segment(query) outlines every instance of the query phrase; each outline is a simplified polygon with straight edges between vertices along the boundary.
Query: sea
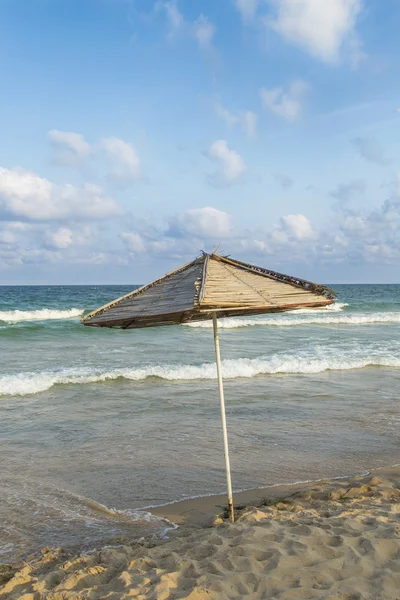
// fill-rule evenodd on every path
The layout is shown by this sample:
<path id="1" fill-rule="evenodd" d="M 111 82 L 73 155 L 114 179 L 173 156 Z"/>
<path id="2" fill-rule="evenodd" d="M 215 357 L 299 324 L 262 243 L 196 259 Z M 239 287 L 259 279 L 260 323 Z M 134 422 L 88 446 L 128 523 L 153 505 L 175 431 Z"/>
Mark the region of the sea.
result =
<path id="1" fill-rule="evenodd" d="M 84 327 L 79 320 L 84 314 L 136 288 L 131 286 L 0 286 L 0 563 L 11 563 L 25 558 L 45 546 L 86 549 L 152 536 L 166 536 L 173 524 L 150 515 L 149 508 L 188 498 L 225 492 L 224 458 L 211 322 L 125 331 Z M 400 464 L 400 285 L 333 285 L 339 299 L 329 309 L 305 310 L 245 318 L 220 319 L 220 332 L 233 486 L 236 491 L 273 485 L 362 474 L 374 468 Z"/>

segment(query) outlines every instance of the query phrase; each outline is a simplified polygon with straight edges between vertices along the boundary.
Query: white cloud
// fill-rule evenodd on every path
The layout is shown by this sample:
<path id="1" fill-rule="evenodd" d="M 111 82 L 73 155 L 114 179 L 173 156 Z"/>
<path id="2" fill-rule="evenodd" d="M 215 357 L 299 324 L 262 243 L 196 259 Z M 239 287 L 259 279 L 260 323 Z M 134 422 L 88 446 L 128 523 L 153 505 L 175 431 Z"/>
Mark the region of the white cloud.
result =
<path id="1" fill-rule="evenodd" d="M 0 244 L 9 245 L 14 243 L 16 239 L 14 234 L 11 231 L 5 230 L 1 231 L 0 232 Z"/>
<path id="2" fill-rule="evenodd" d="M 256 14 L 258 6 L 258 0 L 236 0 L 236 8 L 240 13 L 243 21 L 248 22 L 253 20 Z"/>
<path id="3" fill-rule="evenodd" d="M 138 233 L 130 232 L 124 232 L 120 234 L 122 239 L 125 242 L 130 252 L 135 253 L 141 253 L 145 252 L 145 246 L 142 237 Z"/>
<path id="4" fill-rule="evenodd" d="M 90 144 L 86 142 L 82 135 L 74 132 L 67 132 L 56 130 L 50 130 L 48 135 L 53 151 L 53 162 L 61 165 L 80 166 L 84 160 L 91 152 L 91 148 Z"/>
<path id="5" fill-rule="evenodd" d="M 229 214 L 211 207 L 204 207 L 204 208 L 188 210 L 170 220 L 168 232 L 169 236 L 175 237 L 204 238 L 213 238 L 217 241 L 231 236 L 233 228 L 232 219 Z"/>
<path id="6" fill-rule="evenodd" d="M 35 224 L 36 232 L 39 232 L 44 229 L 44 234 L 45 246 L 49 247 L 55 250 L 66 250 L 64 249 L 80 246 L 91 246 L 95 240 L 95 227 L 91 224 L 86 224 L 71 222 L 68 227 L 60 227 L 52 231 L 48 223 L 44 226 L 40 224 Z"/>
<path id="7" fill-rule="evenodd" d="M 354 214 L 352 215 L 347 215 L 342 218 L 340 222 L 340 229 L 346 236 L 351 237 L 357 237 L 362 236 L 366 234 L 369 228 L 368 220 L 362 215 Z"/>
<path id="8" fill-rule="evenodd" d="M 212 207 L 206 207 L 195 209 L 190 209 L 169 218 L 166 226 L 158 228 L 153 225 L 149 227 L 147 221 L 137 222 L 134 231 L 120 233 L 120 236 L 131 253 L 144 255 L 155 258 L 162 256 L 174 257 L 181 260 L 185 260 L 195 252 L 202 248 L 231 238 L 234 232 L 234 227 L 231 215 Z"/>
<path id="9" fill-rule="evenodd" d="M 299 241 L 305 241 L 315 239 L 316 234 L 308 218 L 301 214 L 291 214 L 286 216 L 282 217 L 281 221 L 282 221 L 283 230 L 288 234 L 292 236 Z"/>
<path id="10" fill-rule="evenodd" d="M 98 186 L 91 184 L 85 184 L 79 188 L 69 184 L 57 185 L 29 171 L 21 169 L 12 169 L 0 168 L 0 214 L 6 217 L 32 221 L 62 220 L 75 219 L 88 219 L 99 220 L 123 214 L 123 210 L 112 198 L 105 196 Z"/>
<path id="11" fill-rule="evenodd" d="M 101 228 L 97 224 L 74 221 L 70 221 L 67 227 L 56 222 L 35 222 L 25 223 L 12 221 L 0 223 L 0 240 L 4 233 L 11 232 L 13 237 L 13 243 L 7 247 L 0 247 L 0 263 L 5 267 L 12 265 L 41 265 L 60 262 L 64 265 L 80 262 L 91 262 L 91 256 L 94 251 L 94 246 L 97 242 L 99 248 L 103 249 L 106 243 L 104 234 L 104 230 L 97 240 L 95 234 L 100 232 Z"/>
<path id="12" fill-rule="evenodd" d="M 361 57 L 360 44 L 355 33 L 356 20 L 362 9 L 362 0 L 272 0 L 272 4 L 276 7 L 276 14 L 274 18 L 267 21 L 268 25 L 288 41 L 295 44 L 320 60 L 330 63 L 338 63 L 341 51 L 346 44 L 351 55 L 353 61 Z"/>
<path id="13" fill-rule="evenodd" d="M 219 171 L 212 176 L 215 183 L 222 182 L 229 184 L 235 183 L 246 170 L 245 164 L 241 156 L 235 151 L 230 149 L 226 140 L 217 140 L 212 144 L 207 153 L 208 157 L 219 165 Z"/>
<path id="14" fill-rule="evenodd" d="M 68 247 L 72 244 L 72 233 L 71 229 L 63 227 L 55 231 L 48 234 L 48 240 L 51 245 L 56 248 L 60 249 L 64 249 Z"/>
<path id="15" fill-rule="evenodd" d="M 91 155 L 93 159 L 98 159 L 105 154 L 109 168 L 108 176 L 116 181 L 128 183 L 136 181 L 141 175 L 141 164 L 137 153 L 133 145 L 123 140 L 116 137 L 109 137 L 101 139 L 99 143 L 92 146 L 86 142 L 84 138 L 81 134 L 56 130 L 49 131 L 49 137 L 53 150 L 53 162 L 62 165 L 80 167 L 83 163 L 84 159 Z"/>
<path id="16" fill-rule="evenodd" d="M 371 138 L 364 138 L 360 137 L 352 140 L 353 144 L 359 152 L 362 157 L 368 161 L 380 165 L 385 165 L 389 162 L 385 154 L 385 150 L 375 139 Z"/>
<path id="17" fill-rule="evenodd" d="M 165 11 L 169 26 L 169 37 L 173 38 L 185 25 L 183 16 L 178 9 L 176 0 L 172 0 L 164 2 L 157 2 L 155 6 L 156 13 L 157 12 L 162 10 Z"/>
<path id="18" fill-rule="evenodd" d="M 262 102 L 264 107 L 272 112 L 288 121 L 295 121 L 299 119 L 302 113 L 303 107 L 303 99 L 309 88 L 308 84 L 301 80 L 297 80 L 290 85 L 286 91 L 283 87 L 279 87 L 269 90 L 262 88 L 260 92 Z"/>
<path id="19" fill-rule="evenodd" d="M 346 252 L 345 257 L 356 257 L 360 261 L 382 264 L 398 264 L 400 257 L 400 203 L 398 199 L 387 200 L 379 207 L 369 212 L 344 210 L 338 219 L 337 224 L 343 237 L 346 241 Z"/>
<path id="20" fill-rule="evenodd" d="M 20 221 L 10 221 L 12 222 L 8 222 L 8 228 L 11 230 L 18 232 L 25 232 L 29 231 L 32 227 L 33 226 L 29 223 L 24 222 Z"/>
<path id="21" fill-rule="evenodd" d="M 215 110 L 218 116 L 222 118 L 228 126 L 232 127 L 238 123 L 239 119 L 238 115 L 233 113 L 219 103 L 217 102 L 215 105 Z"/>
<path id="22" fill-rule="evenodd" d="M 211 48 L 213 38 L 215 33 L 215 29 L 214 25 L 210 22 L 208 18 L 203 15 L 200 15 L 193 25 L 193 33 L 196 40 L 200 48 L 204 50 Z"/>
<path id="23" fill-rule="evenodd" d="M 319 242 L 319 238 L 310 221 L 303 215 L 288 215 L 282 218 L 279 225 L 269 229 L 245 230 L 235 225 L 230 214 L 211 207 L 187 210 L 169 219 L 167 228 L 150 231 L 145 227 L 145 240 L 139 225 L 136 233 L 143 242 L 147 254 L 157 256 L 162 253 L 185 259 L 193 253 L 193 247 L 205 247 L 211 249 L 210 244 L 222 242 L 229 245 L 228 249 L 225 245 L 223 250 L 228 250 L 236 253 L 244 251 L 259 254 L 293 257 L 303 260 L 312 253 Z"/>
<path id="24" fill-rule="evenodd" d="M 267 247 L 271 249 L 277 246 L 284 246 L 289 244 L 289 238 L 286 232 L 280 227 L 275 227 L 267 236 L 271 243 Z"/>
<path id="25" fill-rule="evenodd" d="M 136 230 L 128 231 L 92 223 L 72 221 L 65 225 L 54 222 L 51 230 L 48 222 L 31 222 L 27 224 L 15 221 L 0 223 L 0 265 L 37 265 L 44 263 L 118 265 L 128 265 L 130 261 L 144 258 L 148 264 L 162 257 L 176 260 L 177 264 L 189 260 L 201 247 L 210 252 L 213 244 L 223 243 L 220 251 L 257 263 L 257 257 L 269 257 L 270 264 L 279 270 L 290 272 L 294 264 L 306 264 L 316 269 L 321 265 L 350 265 L 355 264 L 398 265 L 400 258 L 400 198 L 392 198 L 371 211 L 357 211 L 339 208 L 325 224 L 319 224 L 318 228 L 303 214 L 291 214 L 283 216 L 277 226 L 264 227 L 258 222 L 255 229 L 244 229 L 239 220 L 235 224 L 230 214 L 212 207 L 207 207 L 187 210 L 168 219 L 157 227 L 144 221 L 137 222 Z M 120 249 L 120 239 L 125 243 L 126 249 Z"/>
<path id="26" fill-rule="evenodd" d="M 140 178 L 141 174 L 141 166 L 139 158 L 134 147 L 129 143 L 115 137 L 110 137 L 101 139 L 100 145 L 108 156 L 111 165 L 111 169 L 108 175 L 113 179 L 122 182 L 131 182 Z"/>
<path id="27" fill-rule="evenodd" d="M 201 50 L 209 50 L 212 46 L 212 42 L 215 32 L 215 26 L 206 16 L 202 14 L 193 22 L 187 22 L 179 9 L 177 0 L 169 0 L 165 1 L 160 1 L 155 4 L 155 12 L 158 13 L 162 11 L 166 14 L 169 29 L 168 38 L 173 39 L 179 35 L 188 37 L 195 40 Z"/>
<path id="28" fill-rule="evenodd" d="M 237 125 L 241 126 L 244 130 L 248 138 L 254 138 L 256 135 L 258 119 L 257 114 L 249 110 L 245 111 L 232 112 L 218 102 L 215 105 L 215 111 L 220 118 L 222 118 L 229 127 L 233 127 Z"/>

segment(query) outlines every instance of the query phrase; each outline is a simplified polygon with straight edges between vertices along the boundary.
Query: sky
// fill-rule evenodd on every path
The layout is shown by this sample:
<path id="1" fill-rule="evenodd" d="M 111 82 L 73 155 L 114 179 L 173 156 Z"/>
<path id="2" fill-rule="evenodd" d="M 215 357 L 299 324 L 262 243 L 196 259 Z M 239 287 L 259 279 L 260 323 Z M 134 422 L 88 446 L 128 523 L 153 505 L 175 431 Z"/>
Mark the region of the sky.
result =
<path id="1" fill-rule="evenodd" d="M 400 80 L 398 76 L 400 3 L 395 0 L 131 0 L 0 0 L 0 284 L 61 284 L 144 283 L 196 257 L 202 250 L 222 253 L 278 271 L 324 283 L 400 283 Z"/>

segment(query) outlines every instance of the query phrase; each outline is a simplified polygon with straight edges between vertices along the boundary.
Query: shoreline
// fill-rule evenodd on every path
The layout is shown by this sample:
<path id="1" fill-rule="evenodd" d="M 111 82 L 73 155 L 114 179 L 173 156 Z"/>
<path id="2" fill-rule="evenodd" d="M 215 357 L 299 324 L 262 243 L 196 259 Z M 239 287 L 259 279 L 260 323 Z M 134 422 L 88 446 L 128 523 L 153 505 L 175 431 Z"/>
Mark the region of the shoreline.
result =
<path id="1" fill-rule="evenodd" d="M 170 529 L 164 539 L 151 536 L 116 546 L 108 546 L 88 552 L 45 548 L 37 558 L 30 558 L 19 565 L 0 568 L 0 600 L 24 598 L 31 600 L 66 600 L 137 597 L 141 600 L 186 598 L 193 600 L 251 597 L 290 600 L 319 599 L 346 600 L 350 598 L 398 600 L 400 586 L 400 465 L 375 469 L 364 475 L 275 486 L 235 493 L 236 520 L 233 526 L 223 515 L 227 500 L 225 494 L 189 499 L 148 510 L 153 516 L 167 519 L 179 528 Z M 263 595 L 257 595 L 257 590 L 264 590 Z"/>
<path id="2" fill-rule="evenodd" d="M 177 526 L 188 525 L 188 520 L 192 519 L 190 524 L 196 527 L 205 527 L 210 526 L 217 515 L 227 507 L 227 493 L 219 493 L 196 496 L 166 503 L 162 505 L 146 506 L 137 510 L 147 512 L 156 517 L 163 518 Z M 315 485 L 320 484 L 328 484 L 336 482 L 342 482 L 356 478 L 363 478 L 375 473 L 400 468 L 399 464 L 372 469 L 360 474 L 356 474 L 287 483 L 280 483 L 260 488 L 254 488 L 233 492 L 234 507 L 235 511 L 244 506 L 261 504 L 264 499 L 273 499 L 288 495 L 292 489 L 296 492 L 306 490 Z"/>

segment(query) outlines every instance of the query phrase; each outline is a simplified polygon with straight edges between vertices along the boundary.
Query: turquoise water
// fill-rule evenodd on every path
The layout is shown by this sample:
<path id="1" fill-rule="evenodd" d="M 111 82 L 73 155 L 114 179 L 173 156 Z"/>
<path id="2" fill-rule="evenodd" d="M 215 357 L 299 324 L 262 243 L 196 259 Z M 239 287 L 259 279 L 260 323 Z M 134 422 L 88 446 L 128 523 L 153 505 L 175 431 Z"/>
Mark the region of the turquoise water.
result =
<path id="1" fill-rule="evenodd" d="M 212 331 L 209 323 L 126 331 L 87 328 L 80 325 L 79 318 L 88 311 L 132 290 L 134 286 L 101 286 L 27 287 L 0 287 L 0 457 L 3 481 L 0 491 L 0 560 L 8 561 L 46 545 L 87 546 L 164 531 L 167 525 L 139 509 L 197 495 L 224 492 L 225 480 Z M 334 287 L 340 298 L 330 310 L 301 311 L 250 318 L 221 320 L 221 342 L 234 488 L 241 489 L 326 477 L 342 476 L 400 462 L 399 426 L 400 340 L 400 285 L 344 285 Z"/>

